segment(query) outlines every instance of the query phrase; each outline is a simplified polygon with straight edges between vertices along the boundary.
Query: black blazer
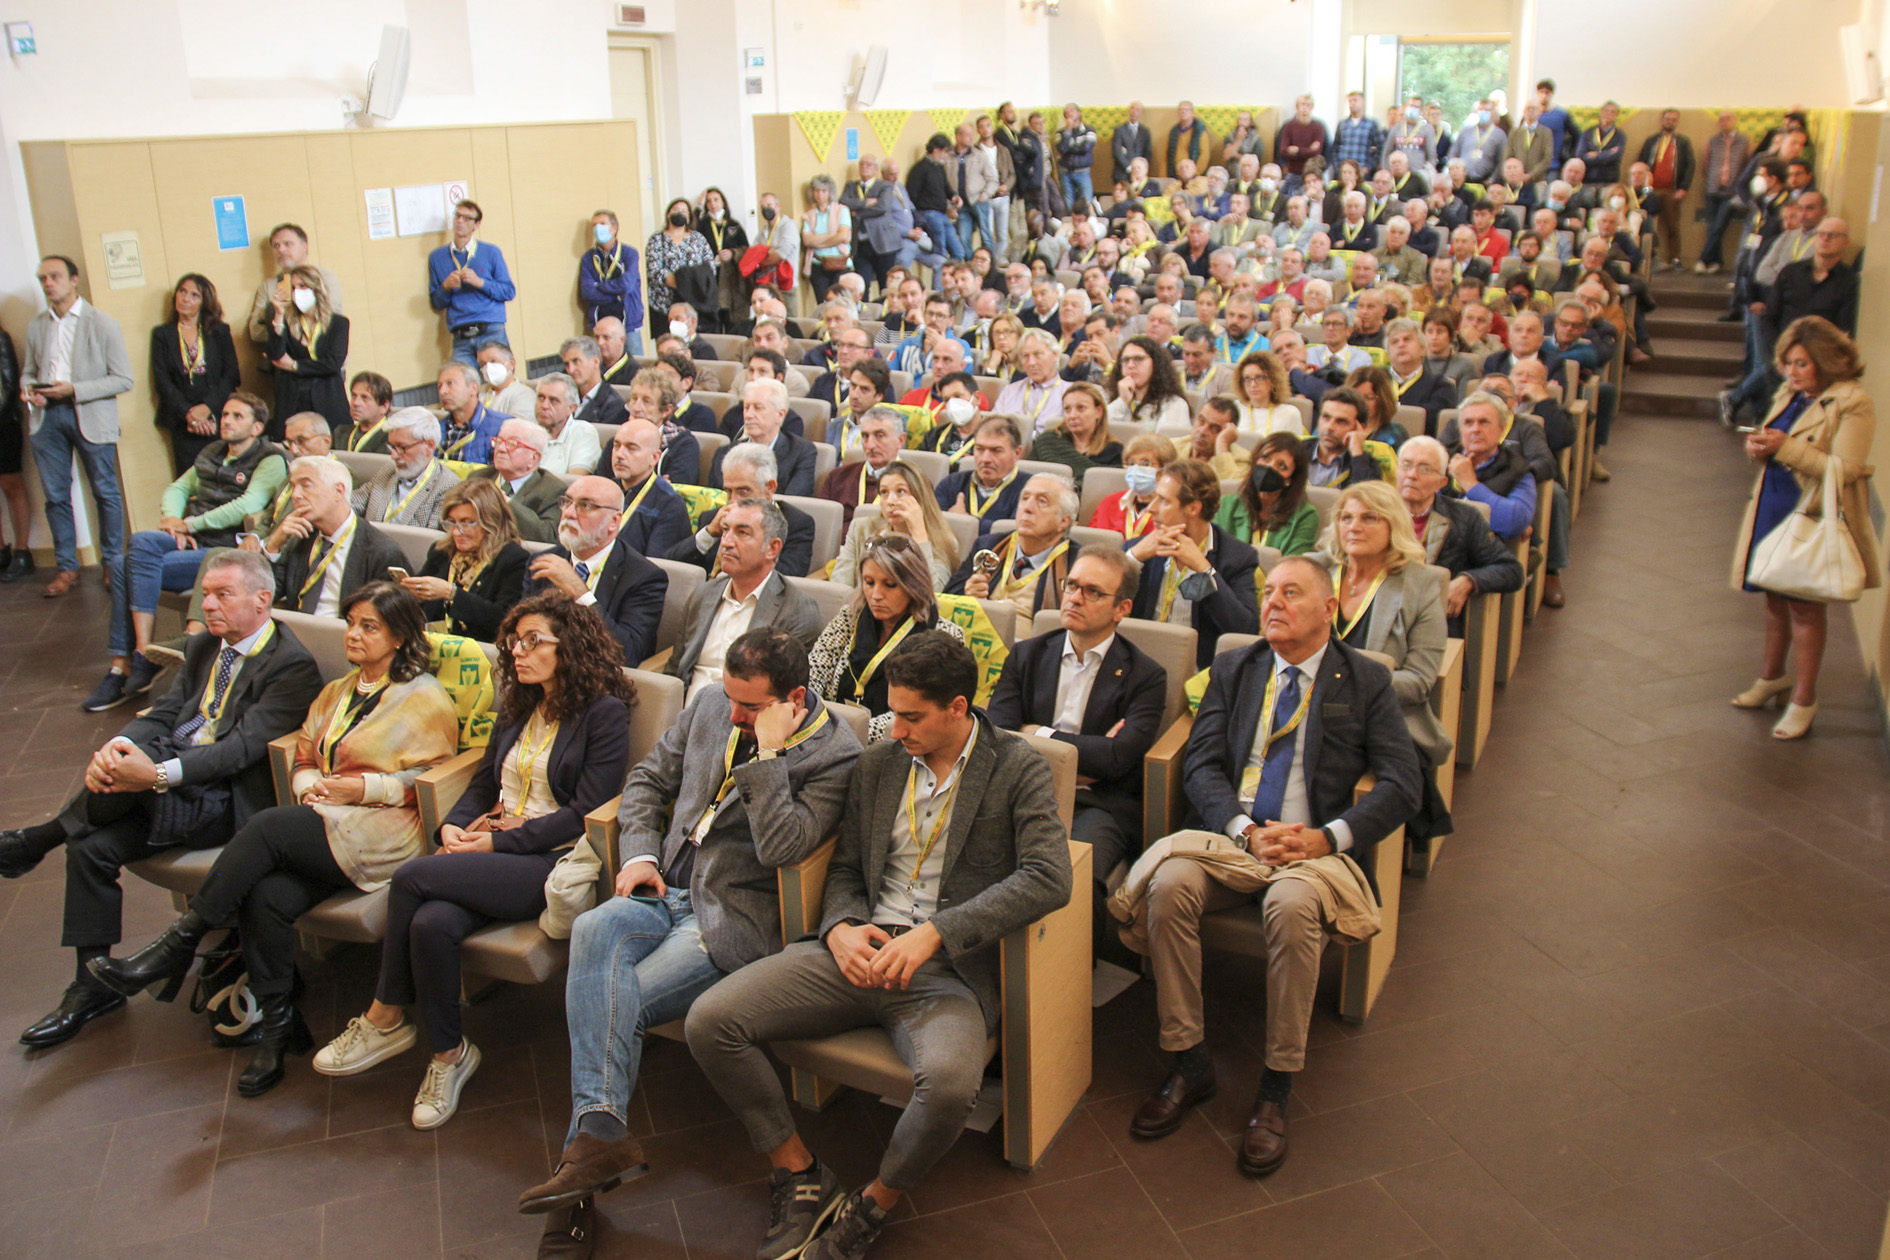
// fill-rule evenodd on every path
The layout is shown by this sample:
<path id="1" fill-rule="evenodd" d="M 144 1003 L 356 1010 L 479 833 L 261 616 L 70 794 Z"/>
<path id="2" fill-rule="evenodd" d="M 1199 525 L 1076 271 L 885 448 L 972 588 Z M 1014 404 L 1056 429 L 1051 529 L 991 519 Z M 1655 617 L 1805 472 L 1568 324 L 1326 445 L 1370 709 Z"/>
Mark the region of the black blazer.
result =
<path id="1" fill-rule="evenodd" d="M 582 714 L 560 723 L 550 755 L 549 787 L 560 808 L 551 813 L 525 822 L 520 827 L 491 833 L 494 853 L 543 854 L 571 846 L 584 835 L 586 814 L 619 794 L 627 774 L 629 758 L 628 707 L 616 696 L 602 695 L 593 700 Z M 500 800 L 500 767 L 524 728 L 518 724 L 495 729 L 471 781 L 445 822 L 464 827 L 492 809 Z"/>
<path id="2" fill-rule="evenodd" d="M 299 729 L 323 685 L 316 662 L 287 626 L 278 623 L 269 643 L 255 657 L 243 663 L 231 697 L 217 723 L 214 743 L 158 753 L 157 742 L 171 736 L 175 729 L 201 702 L 224 641 L 208 633 L 193 634 L 185 647 L 185 660 L 167 694 L 122 728 L 119 734 L 159 761 L 175 754 L 180 761 L 185 784 L 230 782 L 235 822 L 239 826 L 255 813 L 276 804 L 267 754 L 268 742 Z"/>
<path id="3" fill-rule="evenodd" d="M 1144 758 L 1159 736 L 1166 705 L 1167 678 L 1165 669 L 1119 633 L 1104 656 L 1085 708 L 1080 734 L 1056 733 L 1055 739 L 1072 744 L 1078 751 L 1078 773 L 1095 781 L 1077 790 L 1077 802 L 1107 809 L 1128 835 L 1140 835 Z M 993 724 L 1012 731 L 1050 725 L 1055 721 L 1058 680 L 1068 632 L 1059 630 L 1017 643 L 1007 658 L 986 710 Z M 1118 735 L 1107 734 L 1118 721 L 1125 723 Z"/>
<path id="4" fill-rule="evenodd" d="M 178 325 L 167 323 L 153 327 L 151 338 L 151 377 L 158 399 L 155 424 L 172 432 L 187 431 L 187 411 L 201 403 L 217 418 L 228 395 L 240 386 L 240 372 L 229 325 L 219 321 L 200 330 L 206 371 L 193 377 L 184 369 Z M 215 440 L 215 433 L 205 440 Z"/>
<path id="5" fill-rule="evenodd" d="M 1441 422 L 1440 418 L 1442 411 L 1459 406 L 1455 387 L 1439 373 L 1424 367 L 1418 380 L 1414 381 L 1397 400 L 1399 406 L 1415 406 L 1423 409 L 1427 418 L 1423 432 L 1435 437 Z"/>
<path id="6" fill-rule="evenodd" d="M 391 580 L 387 571 L 389 567 L 406 567 L 406 557 L 400 547 L 356 512 L 356 534 L 343 566 L 340 594 L 343 599 L 370 581 Z M 304 598 L 298 594 L 308 574 L 315 536 L 308 539 L 294 540 L 276 561 L 276 606 L 310 613 L 319 597 L 320 586 L 313 587 Z"/>
<path id="7" fill-rule="evenodd" d="M 630 546 L 642 555 L 672 558 L 669 553 L 680 542 L 688 541 L 693 531 L 685 502 L 667 481 L 651 486 L 634 513 L 621 527 L 619 537 L 628 540 Z M 639 482 L 637 490 L 625 489 L 626 504 L 635 499 L 642 486 Z"/>
<path id="8" fill-rule="evenodd" d="M 788 534 L 775 566 L 784 576 L 807 577 L 811 563 L 815 529 L 813 518 L 796 506 L 776 499 L 776 506 L 780 508 L 788 522 Z M 696 565 L 706 573 L 713 571 L 718 549 L 712 546 L 708 552 L 698 551 L 695 541 L 695 531 L 705 527 L 715 514 L 714 508 L 704 511 L 693 527 L 662 556 L 666 559 Z"/>
<path id="9" fill-rule="evenodd" d="M 1376 891 L 1368 850 L 1413 817 L 1423 802 L 1423 773 L 1387 669 L 1335 638 L 1329 641 L 1319 669 L 1306 722 L 1304 775 L 1312 827 L 1344 819 L 1352 833 L 1352 852 Z M 1267 678 L 1275 663 L 1271 645 L 1262 641 L 1215 658 L 1209 683 L 1183 757 L 1184 792 L 1205 828 L 1218 832 L 1244 811 L 1237 790 L 1258 730 Z M 1377 781 L 1364 800 L 1354 802 L 1356 783 L 1369 770 Z"/>
<path id="10" fill-rule="evenodd" d="M 667 594 L 668 574 L 638 553 L 620 533 L 605 561 L 605 569 L 595 589 L 595 607 L 623 648 L 626 666 L 634 668 L 655 652 L 657 634 Z M 554 588 L 546 578 L 532 580 L 526 590 L 529 597 Z M 571 560 L 571 555 L 561 543 L 545 553 Z"/>
<path id="11" fill-rule="evenodd" d="M 1211 524 L 1212 535 L 1208 557 L 1217 579 L 1215 591 L 1191 605 L 1191 620 L 1198 636 L 1197 665 L 1205 668 L 1213 658 L 1215 645 L 1221 633 L 1259 633 L 1255 576 L 1259 562 L 1256 549 Z M 1131 615 L 1142 619 L 1157 620 L 1167 559 L 1157 556 L 1145 563 Z M 1136 544 L 1125 543 L 1125 551 Z"/>
<path id="12" fill-rule="evenodd" d="M 515 541 L 507 543 L 476 577 L 469 587 L 457 590 L 451 599 L 422 603 L 428 622 L 446 618 L 451 633 L 468 637 L 486 643 L 496 643 L 499 627 L 506 613 L 521 598 L 531 556 Z M 447 578 L 451 561 L 450 540 L 430 549 L 419 576 Z"/>
<path id="13" fill-rule="evenodd" d="M 627 406 L 609 383 L 601 383 L 597 393 L 574 413 L 572 420 L 603 424 L 620 425 L 628 419 Z M 608 464 L 607 451 L 603 463 Z"/>
<path id="14" fill-rule="evenodd" d="M 1524 579 L 1522 567 L 1501 540 L 1497 538 L 1482 513 L 1465 500 L 1439 495 L 1433 500 L 1431 529 L 1435 529 L 1440 520 L 1449 525 L 1429 562 L 1449 570 L 1453 577 L 1468 576 L 1478 593 L 1506 593 L 1521 589 Z M 1462 638 L 1464 618 L 1448 618 L 1449 634 Z"/>
<path id="15" fill-rule="evenodd" d="M 265 352 L 271 363 L 286 353 L 296 364 L 294 372 L 272 367 L 276 400 L 267 434 L 273 439 L 281 439 L 287 417 L 301 411 L 314 411 L 322 415 L 334 430 L 351 421 L 344 375 L 349 342 L 349 321 L 345 315 L 333 314 L 327 331 L 317 338 L 314 355 L 288 332 L 271 332 Z"/>
<path id="16" fill-rule="evenodd" d="M 811 498 L 815 492 L 815 474 L 816 452 L 812 443 L 804 438 L 791 435 L 784 429 L 777 437 L 771 448 L 777 462 L 777 493 Z M 723 488 L 722 470 L 725 457 L 732 446 L 725 446 L 716 451 L 707 482 L 713 488 Z"/>
<path id="17" fill-rule="evenodd" d="M 700 446 L 693 432 L 686 428 L 669 440 L 664 448 L 657 471 L 672 484 L 697 485 L 701 483 Z"/>

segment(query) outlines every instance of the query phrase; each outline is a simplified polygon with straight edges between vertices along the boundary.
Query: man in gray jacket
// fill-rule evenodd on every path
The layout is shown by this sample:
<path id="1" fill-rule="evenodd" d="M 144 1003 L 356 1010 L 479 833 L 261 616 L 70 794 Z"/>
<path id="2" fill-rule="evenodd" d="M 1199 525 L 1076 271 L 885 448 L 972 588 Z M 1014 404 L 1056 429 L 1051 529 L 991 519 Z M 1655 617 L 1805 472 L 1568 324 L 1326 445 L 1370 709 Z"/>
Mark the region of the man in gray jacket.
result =
<path id="1" fill-rule="evenodd" d="M 125 543 L 125 516 L 118 474 L 116 445 L 119 435 L 116 396 L 132 389 L 133 377 L 119 324 L 78 296 L 78 266 L 66 256 L 50 255 L 43 259 L 36 275 L 50 308 L 37 314 L 28 326 L 21 395 L 30 408 L 29 434 L 44 493 L 47 521 L 54 540 L 57 574 L 44 592 L 50 599 L 67 593 L 78 580 L 77 538 L 72 505 L 72 456 L 77 451 L 98 507 L 100 558 L 108 574 L 119 566 Z"/>
<path id="2" fill-rule="evenodd" d="M 969 648 L 939 631 L 911 635 L 884 665 L 893 720 L 889 741 L 870 746 L 854 767 L 839 843 L 828 868 L 821 934 L 743 969 L 699 998 L 687 1017 L 687 1038 L 698 1063 L 773 1167 L 770 1224 L 757 1260 L 858 1260 L 877 1236 L 892 1208 L 956 1142 L 982 1083 L 988 1038 L 997 1030 L 1000 1011 L 1000 942 L 1005 935 L 1068 903 L 1072 885 L 1067 832 L 1059 816 L 1050 766 L 1022 737 L 998 730 L 972 703 L 979 672 Z M 822 1037 L 876 1025 L 886 1028 L 915 1077 L 915 1091 L 891 1135 L 876 1181 L 849 1195 L 802 1141 L 764 1045 L 775 1040 Z"/>
<path id="3" fill-rule="evenodd" d="M 730 647 L 722 683 L 704 690 L 628 777 L 619 806 L 621 868 L 616 878 L 617 896 L 579 917 L 573 927 L 567 985 L 567 1011 L 572 1057 L 572 1120 L 563 1154 L 551 1178 L 520 1196 L 521 1212 L 552 1214 L 545 1234 L 588 1238 L 595 1232 L 592 1196 L 648 1169 L 639 1144 L 627 1131 L 628 1109 L 636 1084 L 642 1039 L 649 1028 L 684 1017 L 694 1001 L 721 978 L 780 950 L 782 930 L 775 871 L 811 856 L 838 824 L 860 747 L 849 725 L 807 689 L 808 663 L 804 647 L 786 631 L 764 626 L 743 634 Z"/>

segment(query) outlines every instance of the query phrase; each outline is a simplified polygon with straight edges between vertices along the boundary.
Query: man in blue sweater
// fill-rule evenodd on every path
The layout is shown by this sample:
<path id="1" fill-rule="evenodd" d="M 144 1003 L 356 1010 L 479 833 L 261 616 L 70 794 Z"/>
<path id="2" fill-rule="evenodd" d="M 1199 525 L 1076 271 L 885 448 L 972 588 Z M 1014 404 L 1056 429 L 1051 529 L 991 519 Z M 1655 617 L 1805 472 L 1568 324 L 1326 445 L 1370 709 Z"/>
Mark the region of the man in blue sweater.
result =
<path id="1" fill-rule="evenodd" d="M 435 249 L 429 256 L 429 295 L 433 309 L 443 311 L 453 339 L 452 357 L 478 370 L 477 355 L 479 348 L 491 342 L 505 342 L 505 304 L 517 295 L 500 249 L 475 239 L 483 214 L 478 204 L 463 199 L 454 206 L 450 242 Z"/>

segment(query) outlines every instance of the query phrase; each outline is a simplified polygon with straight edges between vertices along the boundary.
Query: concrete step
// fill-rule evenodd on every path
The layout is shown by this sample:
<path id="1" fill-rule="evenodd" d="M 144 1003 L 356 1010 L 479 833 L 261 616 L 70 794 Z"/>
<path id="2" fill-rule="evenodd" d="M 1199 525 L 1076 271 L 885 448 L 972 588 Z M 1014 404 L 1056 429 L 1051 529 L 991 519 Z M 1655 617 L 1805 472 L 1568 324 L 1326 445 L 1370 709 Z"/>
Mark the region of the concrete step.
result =
<path id="1" fill-rule="evenodd" d="M 1713 309 L 1663 307 L 1647 316 L 1648 336 L 1652 338 L 1657 351 L 1663 348 L 1662 342 L 1669 340 L 1728 342 L 1742 345 L 1745 335 L 1743 322 L 1723 322 L 1718 318 L 1724 307 Z"/>
<path id="2" fill-rule="evenodd" d="M 1675 336 L 1662 338 L 1655 343 L 1657 352 L 1654 362 L 1646 366 L 1655 372 L 1691 375 L 1720 379 L 1736 374 L 1743 360 L 1743 345 L 1737 341 L 1698 339 Z"/>
<path id="3" fill-rule="evenodd" d="M 1730 292 L 1729 281 L 1724 274 L 1711 277 L 1668 277 L 1657 273 L 1652 281 L 1651 290 L 1656 304 L 1664 309 L 1724 309 Z"/>
<path id="4" fill-rule="evenodd" d="M 1721 378 L 1670 372 L 1635 370 L 1628 373 L 1622 398 L 1622 409 L 1640 414 L 1669 418 L 1718 417 L 1717 396 L 1721 387 Z"/>

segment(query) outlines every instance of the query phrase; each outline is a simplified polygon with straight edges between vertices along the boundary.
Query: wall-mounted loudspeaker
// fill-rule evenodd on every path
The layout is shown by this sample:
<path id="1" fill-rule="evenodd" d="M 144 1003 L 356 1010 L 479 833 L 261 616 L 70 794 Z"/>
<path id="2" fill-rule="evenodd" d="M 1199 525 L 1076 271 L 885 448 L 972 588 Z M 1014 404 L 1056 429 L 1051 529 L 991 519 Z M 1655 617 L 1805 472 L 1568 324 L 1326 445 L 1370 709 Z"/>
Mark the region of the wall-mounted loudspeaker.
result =
<path id="1" fill-rule="evenodd" d="M 854 93 L 855 105 L 860 108 L 867 108 L 873 105 L 882 86 L 886 68 L 887 50 L 884 45 L 872 45 L 869 50 Z"/>
<path id="2" fill-rule="evenodd" d="M 407 85 L 410 66 L 411 34 L 407 27 L 387 25 L 383 28 L 378 58 L 370 70 L 367 107 L 366 112 L 375 119 L 393 119 L 400 105 Z"/>

